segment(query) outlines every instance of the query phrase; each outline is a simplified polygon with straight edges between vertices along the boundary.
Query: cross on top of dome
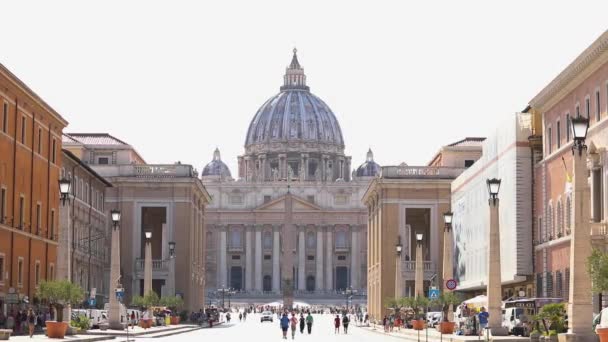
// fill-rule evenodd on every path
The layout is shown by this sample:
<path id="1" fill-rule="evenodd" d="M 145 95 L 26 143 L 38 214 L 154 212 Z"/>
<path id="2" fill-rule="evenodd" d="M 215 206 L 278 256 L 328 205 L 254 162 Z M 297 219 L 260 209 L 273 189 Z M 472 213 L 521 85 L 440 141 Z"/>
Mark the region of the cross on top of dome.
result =
<path id="1" fill-rule="evenodd" d="M 297 50 L 295 47 L 293 50 L 293 56 L 290 65 L 286 68 L 286 72 L 284 76 L 284 85 L 280 89 L 281 91 L 288 90 L 302 90 L 309 91 L 309 87 L 306 84 L 306 76 L 303 69 L 300 64 L 297 57 Z"/>

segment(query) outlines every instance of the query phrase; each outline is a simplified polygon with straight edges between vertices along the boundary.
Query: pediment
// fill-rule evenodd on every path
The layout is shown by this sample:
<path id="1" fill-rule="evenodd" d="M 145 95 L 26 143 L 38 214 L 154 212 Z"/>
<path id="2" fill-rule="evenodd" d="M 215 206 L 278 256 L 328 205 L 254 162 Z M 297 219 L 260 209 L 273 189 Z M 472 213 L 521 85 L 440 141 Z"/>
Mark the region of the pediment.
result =
<path id="1" fill-rule="evenodd" d="M 293 211 L 319 211 L 323 209 L 316 205 L 296 196 L 291 195 L 292 199 L 292 205 Z M 274 200 L 257 207 L 254 211 L 271 211 L 275 212 L 280 211 L 285 211 L 286 197 L 285 195 Z"/>

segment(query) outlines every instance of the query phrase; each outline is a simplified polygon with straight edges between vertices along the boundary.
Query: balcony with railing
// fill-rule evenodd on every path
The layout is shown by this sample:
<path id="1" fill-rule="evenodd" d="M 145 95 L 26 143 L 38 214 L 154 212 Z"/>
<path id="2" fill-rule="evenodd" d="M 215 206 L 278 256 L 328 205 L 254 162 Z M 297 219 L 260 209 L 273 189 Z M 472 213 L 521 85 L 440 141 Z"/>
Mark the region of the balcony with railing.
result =
<path id="1" fill-rule="evenodd" d="M 152 270 L 154 278 L 158 277 L 160 278 L 169 276 L 170 268 L 170 263 L 174 259 L 167 259 L 163 260 L 157 259 L 152 259 Z M 144 274 L 145 260 L 140 258 L 137 258 L 135 264 L 135 272 L 137 277 L 143 279 Z"/>
<path id="2" fill-rule="evenodd" d="M 417 179 L 421 178 L 436 179 L 454 179 L 460 175 L 467 168 L 449 167 L 414 166 L 400 165 L 398 166 L 385 166 L 381 168 L 381 178 L 392 179 Z"/>
<path id="3" fill-rule="evenodd" d="M 160 178 L 164 179 L 169 178 L 196 178 L 198 174 L 191 165 L 181 164 L 134 164 L 132 165 L 95 165 L 96 172 L 102 176 L 107 177 L 130 177 L 152 179 L 156 179 Z"/>
<path id="4" fill-rule="evenodd" d="M 402 268 L 403 274 L 406 280 L 414 280 L 415 278 L 416 265 L 416 261 L 402 261 Z M 436 269 L 434 261 L 424 261 L 423 263 L 424 279 L 428 279 L 436 273 Z"/>
<path id="5" fill-rule="evenodd" d="M 598 244 L 605 243 L 608 239 L 608 222 L 592 222 L 591 225 L 591 234 L 592 242 L 596 244 Z"/>
<path id="6" fill-rule="evenodd" d="M 229 243 L 227 248 L 229 252 L 243 252 L 244 250 L 243 244 L 239 243 Z"/>
<path id="7" fill-rule="evenodd" d="M 340 242 L 336 242 L 334 246 L 335 252 L 349 252 L 350 248 L 349 244 L 346 242 L 342 243 Z"/>

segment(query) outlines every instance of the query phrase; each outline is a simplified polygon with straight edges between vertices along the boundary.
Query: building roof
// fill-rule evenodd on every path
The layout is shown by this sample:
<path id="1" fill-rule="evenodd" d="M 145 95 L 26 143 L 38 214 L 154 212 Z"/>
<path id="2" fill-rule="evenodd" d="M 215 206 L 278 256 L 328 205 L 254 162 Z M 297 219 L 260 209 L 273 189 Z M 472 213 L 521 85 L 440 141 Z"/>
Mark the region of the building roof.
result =
<path id="1" fill-rule="evenodd" d="M 63 149 L 62 148 L 62 152 L 68 157 L 78 164 L 83 168 L 102 182 L 108 187 L 112 187 L 113 185 L 103 177 L 91 168 L 79 158 L 71 152 L 69 150 Z"/>
<path id="2" fill-rule="evenodd" d="M 129 144 L 107 133 L 64 133 L 64 137 L 63 142 L 68 142 L 81 143 L 85 145 L 117 145 L 130 146 Z"/>
<path id="3" fill-rule="evenodd" d="M 484 137 L 467 137 L 459 141 L 452 143 L 446 146 L 452 147 L 463 146 L 482 146 L 482 142 L 486 140 L 486 138 Z"/>
<path id="4" fill-rule="evenodd" d="M 31 96 L 34 101 L 39 102 L 37 103 L 46 109 L 60 121 L 61 121 L 64 126 L 68 126 L 68 121 L 64 118 L 47 103 L 37 94 L 0 62 L 0 73 L 7 74 L 8 78 L 15 82 L 18 87 L 22 88 L 23 91 Z"/>

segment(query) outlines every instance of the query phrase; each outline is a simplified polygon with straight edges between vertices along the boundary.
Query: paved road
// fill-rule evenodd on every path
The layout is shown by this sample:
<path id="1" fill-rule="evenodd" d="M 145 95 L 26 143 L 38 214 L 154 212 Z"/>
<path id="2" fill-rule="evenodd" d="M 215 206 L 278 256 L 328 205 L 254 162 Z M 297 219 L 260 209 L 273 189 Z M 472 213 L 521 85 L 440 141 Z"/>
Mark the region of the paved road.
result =
<path id="1" fill-rule="evenodd" d="M 238 316 L 236 321 L 209 329 L 198 330 L 191 332 L 178 335 L 161 338 L 136 338 L 135 342 L 188 341 L 214 341 L 257 342 L 284 341 L 276 318 L 273 323 L 267 322 L 261 323 L 258 315 L 253 315 L 249 315 L 246 322 L 238 322 Z M 313 325 L 312 334 L 300 334 L 299 327 L 295 337 L 295 341 L 306 342 L 341 341 L 356 342 L 405 341 L 402 339 L 388 336 L 368 331 L 358 328 L 351 324 L 348 335 L 340 334 L 334 335 L 332 316 L 327 315 L 313 315 L 315 321 Z M 291 340 L 291 333 L 289 330 L 288 335 L 288 340 Z"/>

